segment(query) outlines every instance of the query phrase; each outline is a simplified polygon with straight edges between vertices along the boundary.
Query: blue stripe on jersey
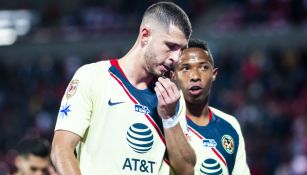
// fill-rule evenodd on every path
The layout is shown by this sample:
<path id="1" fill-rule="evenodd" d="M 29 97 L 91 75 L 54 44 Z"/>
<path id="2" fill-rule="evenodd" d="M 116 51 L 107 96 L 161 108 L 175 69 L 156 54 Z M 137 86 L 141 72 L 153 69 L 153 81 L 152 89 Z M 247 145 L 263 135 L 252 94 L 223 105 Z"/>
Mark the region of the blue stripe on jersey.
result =
<path id="1" fill-rule="evenodd" d="M 147 106 L 150 111 L 149 114 L 158 126 L 164 135 L 163 130 L 162 121 L 158 114 L 157 109 L 157 104 L 158 102 L 157 97 L 155 93 L 154 88 L 151 88 L 143 90 L 136 89 L 125 77 L 116 66 L 111 66 L 109 69 L 109 71 L 113 73 L 115 75 L 122 81 L 124 85 L 132 96 L 139 102 L 140 105 Z"/>
<path id="2" fill-rule="evenodd" d="M 225 160 L 226 160 L 228 169 L 230 174 L 232 174 L 237 153 L 239 142 L 239 138 L 238 134 L 231 124 L 222 118 L 213 113 L 211 122 L 206 126 L 199 126 L 189 119 L 187 119 L 188 125 L 201 134 L 204 138 L 209 139 L 213 139 L 215 140 L 217 144 L 216 149 L 221 153 Z M 226 152 L 222 145 L 222 137 L 225 135 L 229 135 L 233 138 L 234 142 L 234 153 L 230 154 Z"/>

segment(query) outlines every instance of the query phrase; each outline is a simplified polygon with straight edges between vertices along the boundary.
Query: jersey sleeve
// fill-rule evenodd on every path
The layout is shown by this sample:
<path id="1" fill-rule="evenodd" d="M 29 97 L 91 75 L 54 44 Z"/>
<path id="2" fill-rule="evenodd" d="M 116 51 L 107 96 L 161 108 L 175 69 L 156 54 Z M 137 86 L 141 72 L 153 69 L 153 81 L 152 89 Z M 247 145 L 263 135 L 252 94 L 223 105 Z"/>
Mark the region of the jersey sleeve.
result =
<path id="1" fill-rule="evenodd" d="M 184 97 L 181 91 L 180 93 L 181 95 L 179 103 L 178 118 L 180 125 L 182 129 L 185 134 L 188 132 L 188 129 L 186 117 L 186 110 Z"/>
<path id="2" fill-rule="evenodd" d="M 55 131 L 60 130 L 64 130 L 72 132 L 79 135 L 82 139 L 89 125 L 91 116 L 92 106 L 92 96 L 91 91 L 92 93 L 91 71 L 89 65 L 85 65 L 78 69 L 70 82 L 62 99 L 60 108 L 58 114 L 56 125 L 55 127 Z"/>
<path id="3" fill-rule="evenodd" d="M 239 141 L 238 150 L 235 162 L 234 168 L 232 174 L 235 175 L 250 175 L 250 172 L 246 159 L 245 142 L 242 133 L 239 123 L 236 120 L 236 127 L 235 127 L 239 136 Z"/>

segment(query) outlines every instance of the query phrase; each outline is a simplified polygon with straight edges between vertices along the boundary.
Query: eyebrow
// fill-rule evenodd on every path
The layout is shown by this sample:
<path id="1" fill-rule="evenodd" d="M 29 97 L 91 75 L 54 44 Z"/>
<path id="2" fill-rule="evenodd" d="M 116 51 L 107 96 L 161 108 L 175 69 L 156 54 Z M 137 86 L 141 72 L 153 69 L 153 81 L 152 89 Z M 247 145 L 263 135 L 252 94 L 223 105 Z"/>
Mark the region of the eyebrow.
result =
<path id="1" fill-rule="evenodd" d="M 170 41 L 166 41 L 164 42 L 168 45 L 172 45 L 177 46 L 181 48 L 182 51 L 184 49 L 188 46 L 186 45 L 182 45 L 175 42 Z"/>
<path id="2" fill-rule="evenodd" d="M 47 167 L 42 167 L 30 166 L 30 168 L 32 171 L 43 170 L 41 171 L 45 171 L 49 168 Z"/>
<path id="3" fill-rule="evenodd" d="M 210 61 L 200 61 L 202 62 L 198 62 L 198 64 L 211 64 L 212 66 L 212 62 Z M 179 64 L 191 64 L 193 63 L 182 62 Z"/>
<path id="4" fill-rule="evenodd" d="M 200 62 L 200 64 L 211 64 L 212 66 L 212 62 L 210 61 L 203 61 L 205 62 Z"/>

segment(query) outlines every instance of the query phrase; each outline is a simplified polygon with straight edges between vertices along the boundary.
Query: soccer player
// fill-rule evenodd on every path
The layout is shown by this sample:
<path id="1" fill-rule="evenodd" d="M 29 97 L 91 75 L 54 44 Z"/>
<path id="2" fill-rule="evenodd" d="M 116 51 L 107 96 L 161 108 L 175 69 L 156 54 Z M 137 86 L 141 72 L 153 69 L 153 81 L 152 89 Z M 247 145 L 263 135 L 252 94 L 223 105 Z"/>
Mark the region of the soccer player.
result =
<path id="1" fill-rule="evenodd" d="M 208 106 L 210 91 L 212 84 L 216 78 L 218 69 L 214 67 L 214 62 L 210 51 L 207 44 L 205 42 L 198 40 L 189 40 L 188 48 L 184 49 L 182 54 L 172 74 L 172 78 L 176 80 L 183 93 L 184 101 L 186 108 L 180 111 L 181 122 L 187 138 L 192 147 L 194 148 L 197 159 L 195 170 L 195 174 L 224 174 L 243 175 L 250 174 L 246 159 L 245 146 L 239 123 L 234 117 L 212 107 Z"/>
<path id="2" fill-rule="evenodd" d="M 79 68 L 70 82 L 62 100 L 56 124 L 51 156 L 54 164 L 58 172 L 63 175 L 75 175 L 79 174 L 96 175 L 108 174 L 112 175 L 125 174 L 168 174 L 167 166 L 162 166 L 168 163 L 179 174 L 194 174 L 195 155 L 192 148 L 186 140 L 178 119 L 177 113 L 180 94 L 175 84 L 163 75 L 171 69 L 178 60 L 182 48 L 186 46 L 191 33 L 191 25 L 187 15 L 182 9 L 173 3 L 167 2 L 160 2 L 150 6 L 145 12 L 139 30 L 138 38 L 129 52 L 121 58 L 89 64 Z M 77 158 L 73 155 L 76 147 Z"/>
<path id="3" fill-rule="evenodd" d="M 51 165 L 50 164 L 49 158 L 50 152 L 50 146 L 48 141 L 43 139 L 23 139 L 18 145 L 17 150 L 18 154 L 16 158 L 15 159 L 15 165 L 17 169 L 17 172 L 13 174 L 16 175 L 44 175 L 48 173 L 48 169 Z"/>

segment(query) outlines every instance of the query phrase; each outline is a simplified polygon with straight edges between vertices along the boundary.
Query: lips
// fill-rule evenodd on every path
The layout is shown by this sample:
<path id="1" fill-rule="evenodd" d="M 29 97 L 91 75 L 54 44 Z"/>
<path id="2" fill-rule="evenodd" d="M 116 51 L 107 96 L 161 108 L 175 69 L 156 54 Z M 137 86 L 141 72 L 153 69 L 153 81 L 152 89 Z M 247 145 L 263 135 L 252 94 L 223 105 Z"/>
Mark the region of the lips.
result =
<path id="1" fill-rule="evenodd" d="M 201 94 L 202 90 L 203 89 L 199 86 L 191 86 L 188 90 L 190 94 L 195 96 Z"/>
<path id="2" fill-rule="evenodd" d="M 166 72 L 171 70 L 172 68 L 172 66 L 170 65 L 164 64 L 160 65 L 162 66 L 162 72 Z"/>
<path id="3" fill-rule="evenodd" d="M 169 65 L 163 64 L 163 66 L 166 70 L 170 70 L 172 67 L 173 66 Z"/>

